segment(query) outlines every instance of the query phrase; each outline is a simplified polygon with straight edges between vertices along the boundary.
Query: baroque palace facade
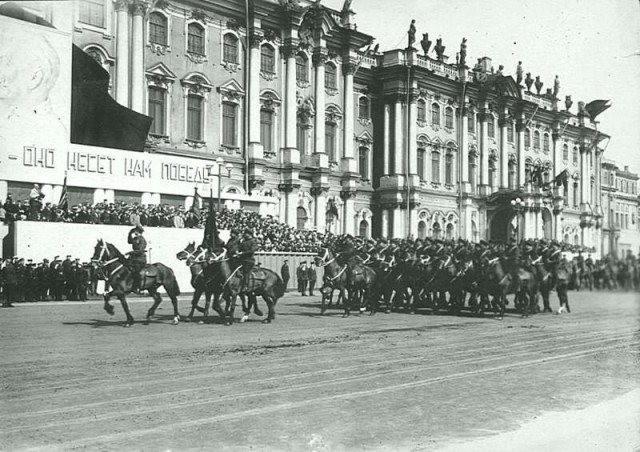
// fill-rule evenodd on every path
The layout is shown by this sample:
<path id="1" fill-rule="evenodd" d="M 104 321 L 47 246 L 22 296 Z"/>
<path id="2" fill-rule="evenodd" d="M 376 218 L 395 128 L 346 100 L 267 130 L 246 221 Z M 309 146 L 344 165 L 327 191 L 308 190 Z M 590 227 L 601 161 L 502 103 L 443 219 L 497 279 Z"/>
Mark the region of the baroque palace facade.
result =
<path id="1" fill-rule="evenodd" d="M 158 175 L 133 158 L 126 163 L 121 180 L 137 174 L 136 184 L 77 178 L 73 175 L 82 165 L 67 163 L 71 201 L 78 200 L 191 204 L 195 186 L 204 196 L 219 191 L 226 206 L 260 210 L 296 227 L 365 236 L 459 238 L 474 240 L 544 237 L 601 248 L 603 217 L 600 168 L 606 134 L 599 132 L 580 102 L 571 113 L 571 100 L 559 101 L 557 84 L 543 92 L 540 80 L 503 74 L 503 68 L 494 69 L 490 58 L 479 58 L 472 70 L 466 60 L 466 46 L 452 63 L 440 41 L 431 50 L 425 41 L 420 52 L 411 40 L 407 49 L 371 50 L 374 37 L 357 29 L 352 10 L 335 11 L 313 1 L 255 0 L 176 1 L 172 0 L 85 0 L 74 3 L 71 40 L 100 63 L 110 76 L 109 92 L 119 103 L 154 119 L 143 157 L 151 163 L 161 159 L 160 182 L 146 180 Z M 4 175 L 6 190 L 20 191 L 22 184 L 43 180 L 33 173 L 15 181 Z M 58 183 L 45 183 L 46 198 L 55 203 L 63 176 L 58 172 Z M 31 8 L 56 23 L 53 6 L 33 4 Z"/>

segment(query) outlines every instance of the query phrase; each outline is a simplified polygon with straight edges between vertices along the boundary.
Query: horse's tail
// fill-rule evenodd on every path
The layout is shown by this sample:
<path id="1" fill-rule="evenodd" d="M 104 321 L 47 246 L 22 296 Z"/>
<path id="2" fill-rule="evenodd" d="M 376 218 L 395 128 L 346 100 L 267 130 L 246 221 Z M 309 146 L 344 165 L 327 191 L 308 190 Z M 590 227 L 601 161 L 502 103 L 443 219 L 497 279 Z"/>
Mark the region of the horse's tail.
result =
<path id="1" fill-rule="evenodd" d="M 164 266 L 167 270 L 168 276 L 167 281 L 164 282 L 163 285 L 166 291 L 169 296 L 176 297 L 181 294 L 180 288 L 174 272 L 170 267 Z"/>
<path id="2" fill-rule="evenodd" d="M 284 295 L 285 291 L 285 285 L 282 279 L 278 274 L 274 272 L 276 277 L 276 280 L 272 289 L 275 300 L 279 299 L 280 298 Z"/>

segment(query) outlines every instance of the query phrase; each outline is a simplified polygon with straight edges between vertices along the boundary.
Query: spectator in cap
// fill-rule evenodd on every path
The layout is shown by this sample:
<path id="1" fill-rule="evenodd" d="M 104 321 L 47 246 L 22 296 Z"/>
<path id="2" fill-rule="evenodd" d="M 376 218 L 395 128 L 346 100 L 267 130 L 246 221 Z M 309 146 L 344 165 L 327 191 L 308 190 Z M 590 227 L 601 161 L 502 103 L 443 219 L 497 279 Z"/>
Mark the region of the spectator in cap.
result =
<path id="1" fill-rule="evenodd" d="M 288 260 L 284 260 L 284 262 L 280 270 L 284 285 L 285 289 L 285 292 L 289 291 L 288 290 L 288 283 L 290 279 L 290 270 Z"/>
<path id="2" fill-rule="evenodd" d="M 306 296 L 306 291 L 308 279 L 308 270 L 306 261 L 302 261 L 297 269 L 298 290 L 302 296 Z"/>

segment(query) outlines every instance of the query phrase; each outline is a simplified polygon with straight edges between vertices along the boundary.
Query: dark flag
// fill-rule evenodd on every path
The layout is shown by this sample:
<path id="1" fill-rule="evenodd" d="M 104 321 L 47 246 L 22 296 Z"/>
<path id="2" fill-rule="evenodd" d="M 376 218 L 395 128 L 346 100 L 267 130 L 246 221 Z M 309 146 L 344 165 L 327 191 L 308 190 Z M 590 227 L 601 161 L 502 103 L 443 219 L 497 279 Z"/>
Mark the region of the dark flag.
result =
<path id="1" fill-rule="evenodd" d="M 209 198 L 208 209 L 208 214 L 205 225 L 203 241 L 201 246 L 206 249 L 213 250 L 223 244 L 219 242 L 218 232 L 216 218 L 216 212 L 214 208 L 213 198 L 213 194 L 212 192 Z"/>
<path id="2" fill-rule="evenodd" d="M 196 217 L 199 222 L 201 218 L 200 203 L 201 205 L 201 197 L 198 192 L 198 188 L 195 188 L 192 207 L 191 206 L 191 211 L 193 212 Z"/>
<path id="3" fill-rule="evenodd" d="M 563 186 L 566 190 L 568 187 L 568 177 L 569 175 L 567 170 L 565 169 L 555 177 L 554 181 L 556 186 Z"/>
<path id="4" fill-rule="evenodd" d="M 59 208 L 65 210 L 63 211 L 68 211 L 68 197 L 67 180 L 67 176 L 65 175 L 63 186 L 59 202 L 58 201 L 58 206 Z"/>
<path id="5" fill-rule="evenodd" d="M 611 100 L 595 100 L 585 105 L 585 109 L 588 113 L 591 119 L 591 121 L 595 121 L 597 116 L 606 110 L 611 107 Z"/>
<path id="6" fill-rule="evenodd" d="M 337 219 L 339 218 L 338 210 L 333 199 L 329 199 L 327 203 L 327 214 L 331 214 L 332 215 Z"/>

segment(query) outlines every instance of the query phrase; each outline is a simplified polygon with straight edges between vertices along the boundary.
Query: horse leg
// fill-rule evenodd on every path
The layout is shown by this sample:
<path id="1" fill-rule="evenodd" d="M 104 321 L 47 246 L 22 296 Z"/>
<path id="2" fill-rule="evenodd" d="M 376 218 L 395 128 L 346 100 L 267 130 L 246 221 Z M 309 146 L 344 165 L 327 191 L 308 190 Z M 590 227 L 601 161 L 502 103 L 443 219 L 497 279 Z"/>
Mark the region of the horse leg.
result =
<path id="1" fill-rule="evenodd" d="M 350 316 L 350 306 L 353 296 L 352 292 L 353 291 L 349 290 L 349 295 L 347 299 L 346 294 L 346 288 L 342 287 L 340 291 L 340 295 L 342 299 L 343 307 L 344 311 L 343 316 L 345 318 Z"/>
<path id="2" fill-rule="evenodd" d="M 232 325 L 234 321 L 234 313 L 236 302 L 237 297 L 237 293 L 230 292 L 227 298 L 227 302 L 225 312 L 225 325 L 228 326 Z"/>
<path id="3" fill-rule="evenodd" d="M 114 293 L 114 291 L 113 290 L 104 294 L 104 305 L 103 307 L 106 312 L 110 315 L 114 315 L 114 309 L 113 305 L 110 304 L 109 301 L 111 297 Z"/>
<path id="4" fill-rule="evenodd" d="M 550 288 L 546 285 L 541 291 L 543 299 L 543 302 L 544 308 L 543 312 L 553 312 L 551 308 L 550 307 Z"/>
<path id="5" fill-rule="evenodd" d="M 263 299 L 264 299 L 267 305 L 268 309 L 268 313 L 267 318 L 266 318 L 261 322 L 264 324 L 268 324 L 272 322 L 275 318 L 275 306 L 276 302 L 275 301 L 272 297 L 265 295 L 263 295 Z"/>
<path id="6" fill-rule="evenodd" d="M 153 305 L 148 310 L 146 319 L 147 325 L 151 319 L 152 316 L 154 315 L 157 308 L 160 304 L 162 300 L 158 292 L 154 289 L 155 290 L 149 290 L 149 292 L 152 297 L 154 301 Z"/>
<path id="7" fill-rule="evenodd" d="M 224 323 L 225 319 L 225 311 L 222 309 L 221 304 L 221 293 L 217 291 L 214 291 L 213 293 L 214 301 L 213 299 L 213 304 L 212 306 L 214 310 L 219 316 L 223 323 Z"/>
<path id="8" fill-rule="evenodd" d="M 200 308 L 198 306 L 198 302 L 200 297 L 202 293 L 202 288 L 195 288 L 191 304 L 191 309 L 186 319 L 184 320 L 189 321 L 193 320 L 193 316 L 196 310 L 200 311 Z"/>
<path id="9" fill-rule="evenodd" d="M 130 312 L 128 304 L 126 300 L 124 292 L 117 291 L 115 294 L 120 301 L 127 318 L 126 323 L 123 325 L 126 327 L 132 326 L 134 324 L 134 320 Z"/>

